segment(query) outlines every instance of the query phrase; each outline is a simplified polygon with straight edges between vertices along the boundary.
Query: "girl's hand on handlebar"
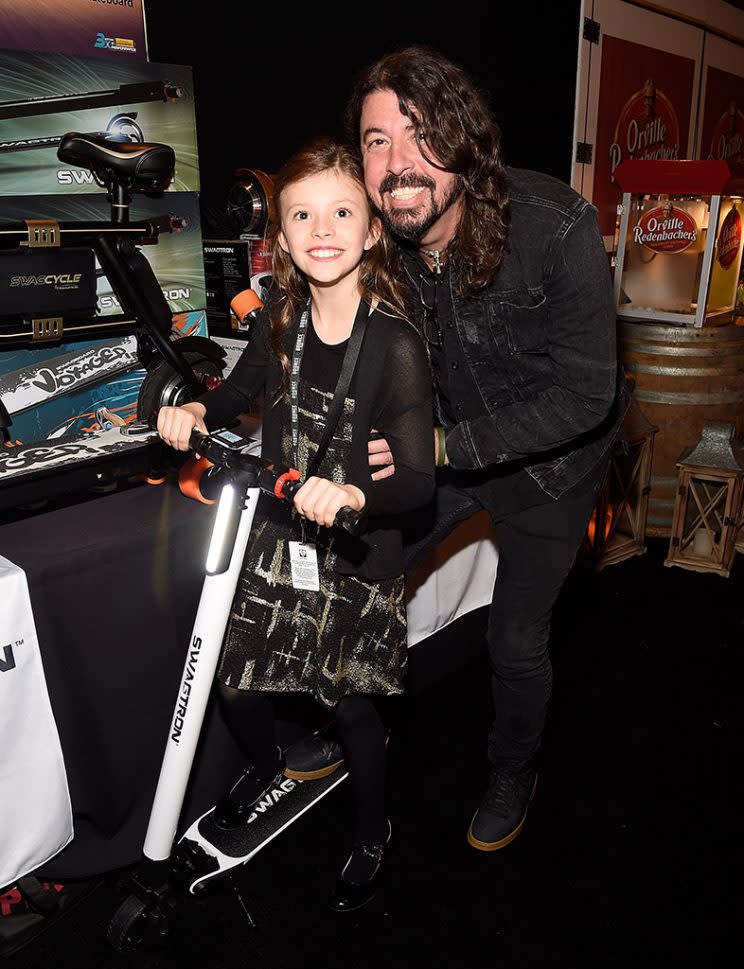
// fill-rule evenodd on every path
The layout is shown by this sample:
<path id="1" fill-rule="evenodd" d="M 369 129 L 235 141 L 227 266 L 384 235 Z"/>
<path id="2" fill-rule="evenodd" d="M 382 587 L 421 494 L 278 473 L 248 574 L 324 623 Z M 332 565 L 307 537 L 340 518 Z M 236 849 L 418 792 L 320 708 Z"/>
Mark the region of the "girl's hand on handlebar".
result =
<path id="1" fill-rule="evenodd" d="M 206 411 L 203 404 L 193 402 L 178 407 L 166 406 L 159 409 L 157 420 L 157 431 L 164 442 L 175 449 L 181 451 L 188 451 L 191 432 L 195 429 L 204 433 L 208 433 L 204 420 Z"/>
<path id="2" fill-rule="evenodd" d="M 354 485 L 344 484 L 336 484 L 330 480 L 313 476 L 303 483 L 294 496 L 293 503 L 298 512 L 308 520 L 327 527 L 333 526 L 336 515 L 340 509 L 347 506 L 360 513 L 365 505 L 365 494 Z"/>

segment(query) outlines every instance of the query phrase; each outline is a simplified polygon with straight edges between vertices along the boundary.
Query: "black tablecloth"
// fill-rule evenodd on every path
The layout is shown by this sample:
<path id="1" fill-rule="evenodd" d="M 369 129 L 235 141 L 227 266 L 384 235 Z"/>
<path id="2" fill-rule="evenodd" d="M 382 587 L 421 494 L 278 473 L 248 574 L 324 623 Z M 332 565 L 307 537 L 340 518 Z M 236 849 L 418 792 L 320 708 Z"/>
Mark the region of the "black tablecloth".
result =
<path id="1" fill-rule="evenodd" d="M 25 570 L 52 707 L 58 725 L 73 806 L 75 835 L 71 844 L 43 867 L 43 874 L 58 878 L 88 877 L 139 861 L 170 721 L 203 580 L 203 564 L 215 507 L 185 498 L 172 481 L 159 486 L 143 485 L 0 526 L 0 554 Z M 242 766 L 241 756 L 212 700 L 183 809 L 181 831 L 211 805 Z"/>

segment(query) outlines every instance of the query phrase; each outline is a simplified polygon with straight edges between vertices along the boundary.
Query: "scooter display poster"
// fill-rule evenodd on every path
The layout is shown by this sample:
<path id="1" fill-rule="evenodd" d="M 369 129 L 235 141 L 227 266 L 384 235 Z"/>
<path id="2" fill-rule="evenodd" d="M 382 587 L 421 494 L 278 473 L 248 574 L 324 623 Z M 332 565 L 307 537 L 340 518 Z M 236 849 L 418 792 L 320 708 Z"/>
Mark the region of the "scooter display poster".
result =
<path id="1" fill-rule="evenodd" d="M 206 309 L 206 293 L 198 195 L 194 193 L 166 193 L 159 199 L 137 194 L 131 203 L 131 221 L 176 218 L 182 227 L 176 232 L 161 232 L 157 244 L 142 246 L 142 251 L 149 262 L 173 313 Z M 0 197 L 0 223 L 15 223 L 28 219 L 53 219 L 60 222 L 91 221 L 106 221 L 109 217 L 109 203 L 104 195 L 89 195 L 66 198 L 55 196 Z M 97 315 L 105 316 L 122 311 L 107 278 L 98 269 L 97 292 Z M 0 367 L 2 367 L 2 349 L 0 345 Z"/>
<path id="2" fill-rule="evenodd" d="M 113 61 L 31 51 L 1 50 L 0 55 L 0 195 L 105 193 L 90 171 L 61 162 L 56 155 L 61 138 L 68 132 L 102 135 L 114 141 L 140 143 L 165 143 L 174 149 L 176 158 L 175 177 L 168 191 L 197 192 L 200 186 L 192 71 L 189 66 L 152 63 L 135 59 Z"/>
<path id="3" fill-rule="evenodd" d="M 145 372 L 138 361 L 136 336 L 114 336 L 103 339 L 71 342 L 46 347 L 16 348 L 0 352 L 0 397 L 12 419 L 10 433 L 15 446 L 66 437 L 72 434 L 92 433 L 135 420 L 137 397 Z M 172 338 L 207 335 L 205 310 L 173 315 Z"/>
<path id="4" fill-rule="evenodd" d="M 0 0 L 0 36 L 4 47 L 12 49 L 57 52 L 114 59 L 121 58 L 146 60 L 147 56 L 143 0 L 34 0 Z"/>

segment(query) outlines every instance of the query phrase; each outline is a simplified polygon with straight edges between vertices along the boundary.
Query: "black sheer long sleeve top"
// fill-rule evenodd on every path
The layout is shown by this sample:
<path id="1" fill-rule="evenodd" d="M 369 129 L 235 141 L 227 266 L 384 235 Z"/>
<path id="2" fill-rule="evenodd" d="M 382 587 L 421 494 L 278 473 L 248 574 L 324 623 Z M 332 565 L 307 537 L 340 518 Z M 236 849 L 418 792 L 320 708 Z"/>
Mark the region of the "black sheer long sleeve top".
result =
<path id="1" fill-rule="evenodd" d="M 346 483 L 355 485 L 364 493 L 368 524 L 366 532 L 355 538 L 339 532 L 336 542 L 339 571 L 374 580 L 403 574 L 401 527 L 403 515 L 430 501 L 435 488 L 431 372 L 422 339 L 412 325 L 377 308 L 370 313 L 350 392 L 355 401 L 352 431 L 350 467 L 346 471 Z M 262 458 L 277 464 L 292 465 L 292 455 L 283 453 L 283 426 L 288 419 L 289 401 L 281 392 L 284 385 L 280 360 L 271 347 L 268 312 L 264 308 L 255 324 L 249 341 L 229 376 L 219 387 L 199 397 L 206 409 L 206 425 L 211 429 L 224 426 L 249 408 L 253 400 L 263 391 Z M 368 460 L 367 443 L 372 428 L 386 438 L 394 458 L 395 474 L 380 481 L 372 481 Z M 307 343 L 300 375 L 309 376 L 306 368 L 317 368 L 312 380 L 316 383 L 318 358 Z M 284 349 L 291 360 L 297 328 L 297 320 L 286 332 Z"/>

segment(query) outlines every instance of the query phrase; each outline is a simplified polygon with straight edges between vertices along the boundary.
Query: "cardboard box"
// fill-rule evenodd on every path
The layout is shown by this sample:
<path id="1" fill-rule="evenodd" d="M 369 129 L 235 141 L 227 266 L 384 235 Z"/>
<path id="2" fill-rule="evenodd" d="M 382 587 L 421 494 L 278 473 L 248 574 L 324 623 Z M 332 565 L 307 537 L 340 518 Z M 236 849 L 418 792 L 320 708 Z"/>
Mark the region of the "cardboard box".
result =
<path id="1" fill-rule="evenodd" d="M 264 302 L 271 279 L 271 243 L 260 235 L 237 240 L 203 239 L 203 252 L 208 326 L 211 335 L 217 334 L 227 335 L 239 333 L 241 328 L 230 309 L 230 301 L 239 292 L 251 287 Z"/>

